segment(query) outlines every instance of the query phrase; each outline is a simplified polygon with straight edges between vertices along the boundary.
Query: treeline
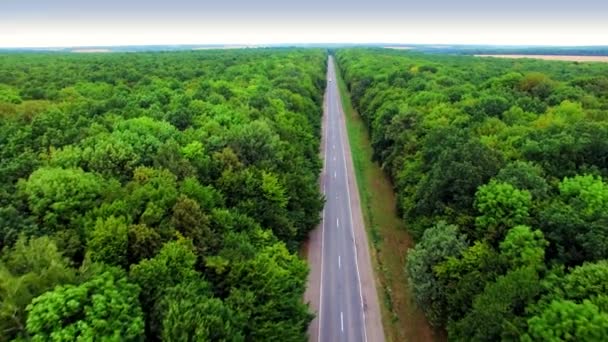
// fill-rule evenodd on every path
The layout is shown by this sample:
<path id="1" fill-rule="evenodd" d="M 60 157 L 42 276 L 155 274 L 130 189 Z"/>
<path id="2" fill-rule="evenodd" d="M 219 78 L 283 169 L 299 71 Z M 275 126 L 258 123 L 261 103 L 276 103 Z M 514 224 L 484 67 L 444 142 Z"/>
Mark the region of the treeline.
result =
<path id="1" fill-rule="evenodd" d="M 247 340 L 306 341 L 306 329 L 312 317 L 302 299 L 309 267 L 296 254 L 300 242 L 318 222 L 323 199 L 318 189 L 321 108 L 325 74 L 325 53 L 320 50 L 255 50 L 125 54 L 0 54 L 0 336 L 0 340 L 66 341 L 83 340 L 126 341 L 242 341 Z"/>
<path id="2" fill-rule="evenodd" d="M 521 340 L 526 341 L 599 341 L 608 339 L 608 154 L 608 64 L 586 64 L 525 60 L 508 60 L 429 55 L 383 50 L 338 50 L 337 57 L 354 104 L 368 125 L 376 159 L 392 178 L 397 192 L 400 212 L 417 241 L 416 247 L 409 252 L 406 269 L 415 299 L 435 327 L 447 329 L 450 340 L 465 341 Z"/>

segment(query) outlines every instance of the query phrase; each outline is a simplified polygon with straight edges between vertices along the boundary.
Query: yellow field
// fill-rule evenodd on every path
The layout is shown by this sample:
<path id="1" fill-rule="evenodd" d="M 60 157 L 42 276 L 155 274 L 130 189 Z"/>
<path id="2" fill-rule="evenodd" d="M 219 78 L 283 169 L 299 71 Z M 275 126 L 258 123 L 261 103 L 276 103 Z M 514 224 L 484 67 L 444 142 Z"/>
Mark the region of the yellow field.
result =
<path id="1" fill-rule="evenodd" d="M 584 56 L 562 55 L 501 55 L 474 55 L 477 57 L 488 57 L 503 58 L 520 59 L 524 58 L 537 59 L 559 61 L 564 61 L 587 62 L 608 62 L 608 56 Z"/>

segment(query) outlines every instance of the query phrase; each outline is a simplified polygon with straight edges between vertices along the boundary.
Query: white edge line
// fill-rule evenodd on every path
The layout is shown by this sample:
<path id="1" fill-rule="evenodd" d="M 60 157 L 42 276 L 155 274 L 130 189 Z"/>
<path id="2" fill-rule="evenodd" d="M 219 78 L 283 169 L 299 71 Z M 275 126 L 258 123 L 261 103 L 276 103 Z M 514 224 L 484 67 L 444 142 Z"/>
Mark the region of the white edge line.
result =
<path id="1" fill-rule="evenodd" d="M 321 338 L 322 317 L 323 299 L 323 282 L 324 260 L 324 242 L 325 220 L 325 203 L 322 213 L 322 223 L 321 228 L 322 242 L 321 259 L 321 273 L 319 286 L 320 290 L 319 299 L 318 330 L 318 336 L 317 341 L 320 342 Z M 329 101 L 330 103 L 329 89 L 326 89 L 326 103 L 325 101 L 326 111 L 323 120 L 325 121 L 324 152 L 324 170 L 323 174 L 325 174 L 327 162 L 327 144 L 328 137 L 327 135 L 329 123 Z M 323 179 L 323 194 L 326 195 L 325 186 L 325 176 Z M 328 67 L 328 74 L 329 72 L 329 65 Z"/>
<path id="2" fill-rule="evenodd" d="M 351 204 L 351 200 L 348 182 L 349 178 L 345 155 L 345 144 L 342 144 L 343 150 L 343 161 L 345 169 L 345 174 L 346 185 L 348 200 L 348 205 L 351 224 L 351 232 L 354 244 L 355 259 L 356 271 L 358 280 L 359 288 L 359 292 L 361 304 L 361 309 L 363 321 L 363 328 L 365 341 L 367 342 L 366 321 L 365 312 L 363 306 L 363 301 L 361 281 L 357 258 L 357 247 L 356 245 L 353 227 L 353 218 Z M 342 142 L 344 142 L 343 127 L 345 125 L 339 124 L 339 132 Z M 338 107 L 338 112 L 342 114 L 341 120 L 345 120 L 345 115 L 341 109 L 341 105 L 339 102 Z"/>

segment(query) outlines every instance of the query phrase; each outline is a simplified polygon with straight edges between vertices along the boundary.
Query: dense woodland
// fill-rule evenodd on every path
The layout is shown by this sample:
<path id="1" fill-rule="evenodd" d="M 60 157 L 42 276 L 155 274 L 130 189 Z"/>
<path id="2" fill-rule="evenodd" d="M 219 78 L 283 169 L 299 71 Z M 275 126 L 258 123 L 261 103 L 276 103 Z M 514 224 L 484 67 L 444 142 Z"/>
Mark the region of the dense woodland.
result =
<path id="1" fill-rule="evenodd" d="M 354 104 L 368 125 L 376 159 L 391 177 L 397 192 L 400 212 L 417 241 L 416 247 L 408 253 L 406 269 L 415 300 L 435 327 L 447 329 L 450 340 L 494 341 L 499 340 L 548 341 L 608 341 L 608 151 L 608 64 L 555 62 L 430 55 L 383 50 L 350 49 L 338 51 L 337 57 Z"/>
<path id="2" fill-rule="evenodd" d="M 303 341 L 312 316 L 302 299 L 309 267 L 296 253 L 301 241 L 318 222 L 323 201 L 317 181 L 321 166 L 318 154 L 326 56 L 322 50 L 259 50 L 83 55 L 58 53 L 0 54 L 0 340 L 66 341 L 81 340 L 126 341 L 241 341 L 248 340 Z"/>

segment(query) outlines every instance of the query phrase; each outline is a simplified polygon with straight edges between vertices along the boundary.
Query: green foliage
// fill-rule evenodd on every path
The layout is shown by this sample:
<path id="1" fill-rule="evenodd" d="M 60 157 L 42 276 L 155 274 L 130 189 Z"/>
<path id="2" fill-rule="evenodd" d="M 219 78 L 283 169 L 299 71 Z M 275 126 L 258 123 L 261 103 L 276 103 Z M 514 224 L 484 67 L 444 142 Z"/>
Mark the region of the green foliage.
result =
<path id="1" fill-rule="evenodd" d="M 501 270 L 501 264 L 498 254 L 485 242 L 476 241 L 474 245 L 463 250 L 460 256 L 450 256 L 443 262 L 436 265 L 433 269 L 443 289 L 446 293 L 446 312 L 449 320 L 453 320 L 460 319 L 472 306 L 474 298 L 484 291 L 485 284 L 496 278 Z"/>
<path id="2" fill-rule="evenodd" d="M 121 266 L 127 266 L 128 229 L 125 220 L 119 218 L 111 217 L 105 220 L 98 219 L 87 245 L 91 255 L 91 259 L 96 262 L 101 262 L 112 265 Z"/>
<path id="3" fill-rule="evenodd" d="M 78 224 L 83 212 L 92 208 L 99 203 L 102 193 L 103 185 L 101 180 L 93 174 L 84 172 L 80 169 L 41 168 L 32 173 L 27 181 L 21 182 L 20 191 L 27 199 L 28 206 L 34 215 L 38 218 L 39 222 L 52 231 L 58 230 L 62 228 L 72 228 Z"/>
<path id="4" fill-rule="evenodd" d="M 475 206 L 481 215 L 476 218 L 476 224 L 478 231 L 478 237 L 485 237 L 491 241 L 500 241 L 504 236 L 505 230 L 518 224 L 525 224 L 529 216 L 529 211 L 531 204 L 531 196 L 529 192 L 525 190 L 519 190 L 507 183 L 500 183 L 492 181 L 486 185 L 481 186 L 477 192 Z"/>
<path id="5" fill-rule="evenodd" d="M 160 249 L 162 244 L 160 235 L 154 230 L 142 224 L 137 225 L 130 225 L 128 228 L 128 247 L 127 251 L 128 261 L 129 264 L 135 264 L 144 259 L 152 258 Z"/>
<path id="6" fill-rule="evenodd" d="M 207 216 L 203 214 L 200 207 L 197 202 L 185 196 L 181 196 L 177 200 L 173 210 L 173 214 L 171 222 L 175 229 L 186 237 L 191 239 L 197 249 L 199 255 L 206 255 L 210 250 L 215 249 L 218 243 L 217 239 L 214 235 L 209 226 L 209 220 Z"/>
<path id="7" fill-rule="evenodd" d="M 600 311 L 598 307 L 588 300 L 583 301 L 583 303 L 579 304 L 566 300 L 554 301 L 539 315 L 533 317 L 528 321 L 529 329 L 529 334 L 522 337 L 523 341 L 602 341 L 608 339 L 608 313 Z"/>
<path id="8" fill-rule="evenodd" d="M 542 168 L 532 163 L 520 161 L 516 161 L 505 166 L 498 174 L 495 178 L 496 181 L 510 184 L 520 190 L 528 190 L 532 196 L 533 200 L 541 200 L 546 199 L 549 195 L 550 188 L 543 174 Z"/>
<path id="9" fill-rule="evenodd" d="M 122 340 L 304 340 L 310 315 L 302 300 L 308 267 L 295 254 L 310 230 L 318 224 L 323 201 L 317 184 L 321 166 L 319 154 L 326 53 L 319 49 L 252 49 L 246 50 L 119 54 L 7 54 L 0 57 L 0 116 L 0 248 L 5 248 L 0 274 L 0 341 L 33 338 L 41 340 L 81 339 Z M 105 275 L 109 265 L 129 272 L 129 281 L 138 285 L 123 285 L 124 275 Z M 247 282 L 244 268 L 265 283 Z M 30 303 L 38 295 L 40 302 Z M 31 304 L 29 316 L 25 308 Z"/>
<path id="10" fill-rule="evenodd" d="M 26 329 L 33 341 L 43 341 L 56 340 L 61 341 L 82 339 L 91 340 L 96 339 L 112 341 L 138 341 L 142 340 L 144 329 L 144 322 L 141 309 L 137 300 L 139 293 L 139 288 L 127 281 L 124 271 L 116 269 L 109 269 L 78 285 L 70 285 L 60 286 L 35 298 L 27 308 L 28 314 Z"/>
<path id="11" fill-rule="evenodd" d="M 193 269 L 196 262 L 196 256 L 189 240 L 178 240 L 180 241 L 166 243 L 154 258 L 142 260 L 139 264 L 132 266 L 130 273 L 130 278 L 141 287 L 141 297 L 144 307 L 150 307 L 150 303 L 154 303 L 163 293 L 166 289 L 176 285 L 185 280 L 196 278 L 196 271 Z"/>
<path id="12" fill-rule="evenodd" d="M 530 308 L 532 312 L 537 312 L 548 305 L 551 301 L 565 299 L 580 303 L 587 299 L 597 300 L 597 298 L 604 296 L 608 291 L 608 261 L 604 260 L 595 263 L 586 263 L 571 270 L 571 272 L 565 275 L 559 273 L 550 275 L 544 285 L 546 289 L 545 294 L 535 307 Z M 607 311 L 608 307 L 602 306 L 603 311 Z"/>
<path id="13" fill-rule="evenodd" d="M 605 114 L 608 107 L 608 65 L 600 63 L 576 63 L 482 58 L 382 49 L 338 49 L 336 57 L 354 106 L 368 127 L 374 157 L 393 180 L 398 200 L 398 208 L 417 242 L 416 248 L 409 251 L 407 266 L 410 285 L 417 303 L 432 324 L 448 328 L 449 340 L 604 340 L 603 335 L 597 333 L 604 323 L 590 319 L 592 313 L 606 313 L 608 290 L 602 285 L 604 260 L 608 258 L 608 206 L 605 180 L 608 176 L 608 118 Z M 431 247 L 427 233 L 431 229 L 436 236 L 437 225 L 456 225 L 453 234 L 469 242 L 448 254 L 437 241 Z"/>
<path id="14" fill-rule="evenodd" d="M 504 260 L 505 264 L 512 268 L 525 267 L 527 266 L 542 269 L 544 265 L 545 249 L 548 243 L 544 238 L 543 233 L 539 230 L 532 231 L 529 227 L 520 225 L 509 230 L 504 240 L 500 244 L 500 248 L 501 256 Z"/>
<path id="15" fill-rule="evenodd" d="M 600 260 L 608 257 L 608 217 L 605 212 L 608 207 L 608 188 L 601 179 L 588 175 L 565 178 L 559 185 L 560 196 L 540 212 L 541 226 L 553 247 L 551 254 L 568 265 L 576 265 L 586 261 Z"/>
<path id="16" fill-rule="evenodd" d="M 245 321 L 246 339 L 250 340 L 305 341 L 307 329 L 313 317 L 308 311 L 307 305 L 301 302 L 306 286 L 306 281 L 308 274 L 308 269 L 305 262 L 294 255 L 290 254 L 283 244 L 275 244 L 264 248 L 252 259 L 239 263 L 234 263 L 233 268 L 227 276 L 231 283 L 238 284 L 231 291 L 227 301 L 234 311 L 239 313 Z"/>
<path id="17" fill-rule="evenodd" d="M 58 285 L 75 282 L 75 271 L 69 267 L 69 261 L 59 253 L 56 246 L 48 237 L 32 238 L 28 240 L 22 236 L 11 249 L 4 249 L 2 256 L 2 262 L 0 262 L 0 341 L 7 341 L 20 336 L 25 336 L 26 307 L 34 298 Z"/>
<path id="18" fill-rule="evenodd" d="M 233 311 L 219 299 L 213 298 L 208 284 L 201 281 L 183 283 L 169 289 L 158 306 L 162 308 L 162 341 L 187 341 L 191 340 L 204 341 L 244 341 L 242 330 L 244 325 Z"/>
<path id="19" fill-rule="evenodd" d="M 571 178 L 566 177 L 560 184 L 559 188 L 562 200 L 567 203 L 573 206 L 574 209 L 581 212 L 586 217 L 597 215 L 600 212 L 605 211 L 608 207 L 608 186 L 599 178 L 588 175 Z"/>
<path id="20" fill-rule="evenodd" d="M 518 316 L 523 314 L 526 306 L 530 304 L 540 292 L 539 274 L 531 267 L 523 267 L 511 271 L 500 277 L 494 282 L 488 283 L 482 294 L 476 297 L 471 310 L 463 317 L 457 321 L 451 322 L 448 326 L 449 335 L 456 340 L 479 341 L 495 341 L 501 339 L 513 339 L 520 335 L 526 324 Z"/>
<path id="21" fill-rule="evenodd" d="M 444 222 L 440 222 L 435 226 L 426 230 L 423 237 L 417 246 L 408 253 L 407 262 L 407 274 L 416 302 L 425 312 L 430 322 L 434 325 L 439 326 L 445 323 L 447 313 L 445 309 L 447 298 L 438 278 L 433 269 L 448 258 L 458 256 L 466 247 L 465 237 L 458 233 L 458 228 L 453 225 L 448 225 Z"/>

